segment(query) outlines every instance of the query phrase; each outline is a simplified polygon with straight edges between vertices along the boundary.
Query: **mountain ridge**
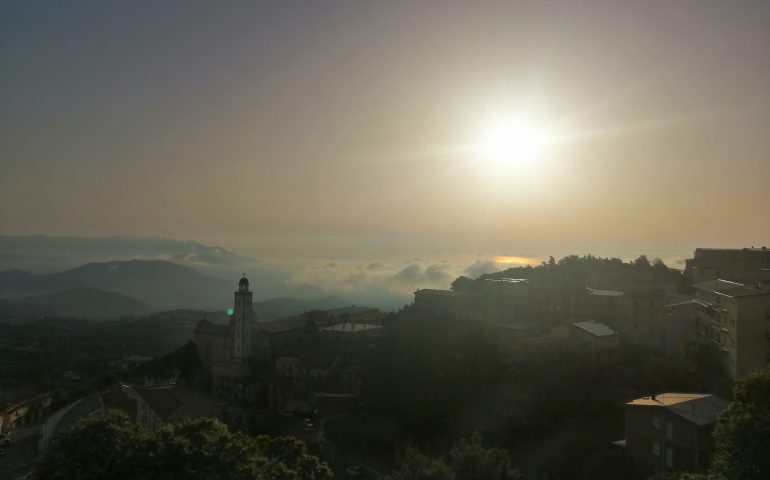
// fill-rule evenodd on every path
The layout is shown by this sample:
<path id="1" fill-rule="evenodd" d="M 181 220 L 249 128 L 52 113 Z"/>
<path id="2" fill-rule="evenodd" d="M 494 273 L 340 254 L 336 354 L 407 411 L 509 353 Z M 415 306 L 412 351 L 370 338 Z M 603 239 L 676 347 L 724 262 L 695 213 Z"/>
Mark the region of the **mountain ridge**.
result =
<path id="1" fill-rule="evenodd" d="M 0 317 L 21 319 L 45 316 L 72 317 L 82 319 L 107 319 L 116 318 L 126 315 L 140 315 L 150 313 L 151 309 L 148 305 L 128 296 L 114 292 L 108 292 L 94 288 L 86 287 L 75 287 L 68 289 L 45 294 L 14 299 L 6 299 L 0 300 Z"/>
<path id="2" fill-rule="evenodd" d="M 262 262 L 237 254 L 220 246 L 209 246 L 193 240 L 179 240 L 157 236 L 152 237 L 115 235 L 82 237 L 39 235 L 24 236 L 18 235 L 0 235 L 0 269 L 21 268 L 26 270 L 45 271 L 72 267 L 91 261 L 101 262 L 115 260 L 165 260 L 187 265 L 215 267 L 242 265 L 257 265 Z"/>
<path id="3" fill-rule="evenodd" d="M 152 306 L 162 308 L 185 307 L 210 308 L 222 305 L 232 287 L 226 280 L 199 271 L 190 267 L 163 260 L 129 260 L 125 261 L 91 262 L 61 272 L 44 274 L 34 274 L 18 270 L 0 271 L 0 298 L 17 298 L 36 295 L 41 295 L 77 287 L 88 287 L 110 292 L 120 293 Z"/>

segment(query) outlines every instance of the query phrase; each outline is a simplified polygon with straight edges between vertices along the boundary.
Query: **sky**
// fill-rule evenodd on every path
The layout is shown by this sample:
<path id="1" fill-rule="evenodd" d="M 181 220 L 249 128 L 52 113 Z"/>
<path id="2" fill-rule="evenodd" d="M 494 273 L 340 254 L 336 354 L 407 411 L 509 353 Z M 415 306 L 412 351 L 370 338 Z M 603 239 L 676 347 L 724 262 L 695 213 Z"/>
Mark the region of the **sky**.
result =
<path id="1" fill-rule="evenodd" d="M 0 2 L 0 234 L 103 235 L 154 235 L 220 245 L 287 270 L 289 285 L 315 285 L 333 291 L 389 287 L 403 270 L 416 263 L 418 274 L 409 286 L 441 285 L 457 274 L 497 269 L 505 257 L 544 258 L 586 252 L 632 258 L 643 252 L 675 263 L 699 246 L 740 247 L 770 242 L 770 1 L 390 1 L 386 2 L 14 1 Z M 502 119 L 517 119 L 548 136 L 536 157 L 524 162 L 489 157 L 482 145 Z M 389 273 L 367 275 L 380 267 Z"/>

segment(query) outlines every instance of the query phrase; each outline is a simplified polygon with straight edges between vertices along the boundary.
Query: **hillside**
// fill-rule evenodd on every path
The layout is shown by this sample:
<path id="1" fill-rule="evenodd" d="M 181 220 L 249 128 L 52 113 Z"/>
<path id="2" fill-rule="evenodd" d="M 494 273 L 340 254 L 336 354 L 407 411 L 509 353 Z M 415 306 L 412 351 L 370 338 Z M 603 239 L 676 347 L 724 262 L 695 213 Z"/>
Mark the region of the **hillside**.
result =
<path id="1" fill-rule="evenodd" d="M 254 301 L 253 307 L 259 322 L 271 321 L 276 319 L 300 314 L 310 310 L 327 310 L 350 305 L 337 297 L 326 297 L 313 300 L 304 300 L 289 298 L 277 298 L 261 301 Z"/>
<path id="2" fill-rule="evenodd" d="M 77 287 L 48 294 L 17 299 L 0 300 L 0 318 L 10 319 L 19 319 L 38 318 L 42 316 L 72 317 L 82 319 L 109 319 L 116 318 L 126 315 L 140 315 L 148 313 L 150 309 L 147 305 L 135 299 L 119 293 L 103 291 L 95 288 Z"/>
<path id="3" fill-rule="evenodd" d="M 128 261 L 93 262 L 73 269 L 51 274 L 36 274 L 15 270 L 0 272 L 0 298 L 17 298 L 35 295 L 40 295 L 80 287 L 95 288 L 103 291 L 120 293 L 132 297 L 153 307 L 166 308 L 186 307 L 197 308 L 221 308 L 229 302 L 230 293 L 234 286 L 222 279 L 202 273 L 194 269 L 166 261 L 156 260 L 132 260 Z"/>

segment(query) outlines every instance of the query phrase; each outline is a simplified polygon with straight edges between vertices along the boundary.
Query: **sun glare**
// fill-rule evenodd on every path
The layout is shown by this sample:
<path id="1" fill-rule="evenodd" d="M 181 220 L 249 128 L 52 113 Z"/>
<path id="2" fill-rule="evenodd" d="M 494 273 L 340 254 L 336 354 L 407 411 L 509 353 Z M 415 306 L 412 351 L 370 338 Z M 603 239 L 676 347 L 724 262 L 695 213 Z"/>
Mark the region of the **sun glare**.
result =
<path id="1" fill-rule="evenodd" d="M 548 138 L 545 132 L 534 124 L 524 119 L 513 119 L 504 121 L 498 121 L 488 128 L 480 143 L 480 153 L 489 161 L 500 167 L 522 166 L 530 164 L 542 151 L 548 142 Z"/>
<path id="2" fill-rule="evenodd" d="M 494 262 L 498 264 L 509 265 L 523 266 L 530 265 L 537 265 L 537 259 L 532 257 L 503 255 L 499 255 L 494 257 Z"/>

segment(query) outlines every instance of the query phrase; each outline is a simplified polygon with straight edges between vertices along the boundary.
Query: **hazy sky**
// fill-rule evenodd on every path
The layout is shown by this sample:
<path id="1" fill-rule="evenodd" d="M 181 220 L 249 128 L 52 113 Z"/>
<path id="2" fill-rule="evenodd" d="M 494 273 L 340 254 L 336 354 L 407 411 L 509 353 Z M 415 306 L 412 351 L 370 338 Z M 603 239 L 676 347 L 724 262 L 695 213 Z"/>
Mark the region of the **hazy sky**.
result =
<path id="1" fill-rule="evenodd" d="M 134 1 L 25 1 L 0 2 L 0 234 L 157 235 L 215 243 L 262 258 L 291 259 L 407 260 L 414 256 L 450 261 L 507 255 L 655 253 L 677 255 L 698 246 L 746 246 L 770 241 L 770 1 L 509 1 L 505 2 L 395 1 L 304 2 Z M 523 116 L 559 137 L 526 167 L 508 169 L 456 147 L 477 142 L 492 117 Z"/>

